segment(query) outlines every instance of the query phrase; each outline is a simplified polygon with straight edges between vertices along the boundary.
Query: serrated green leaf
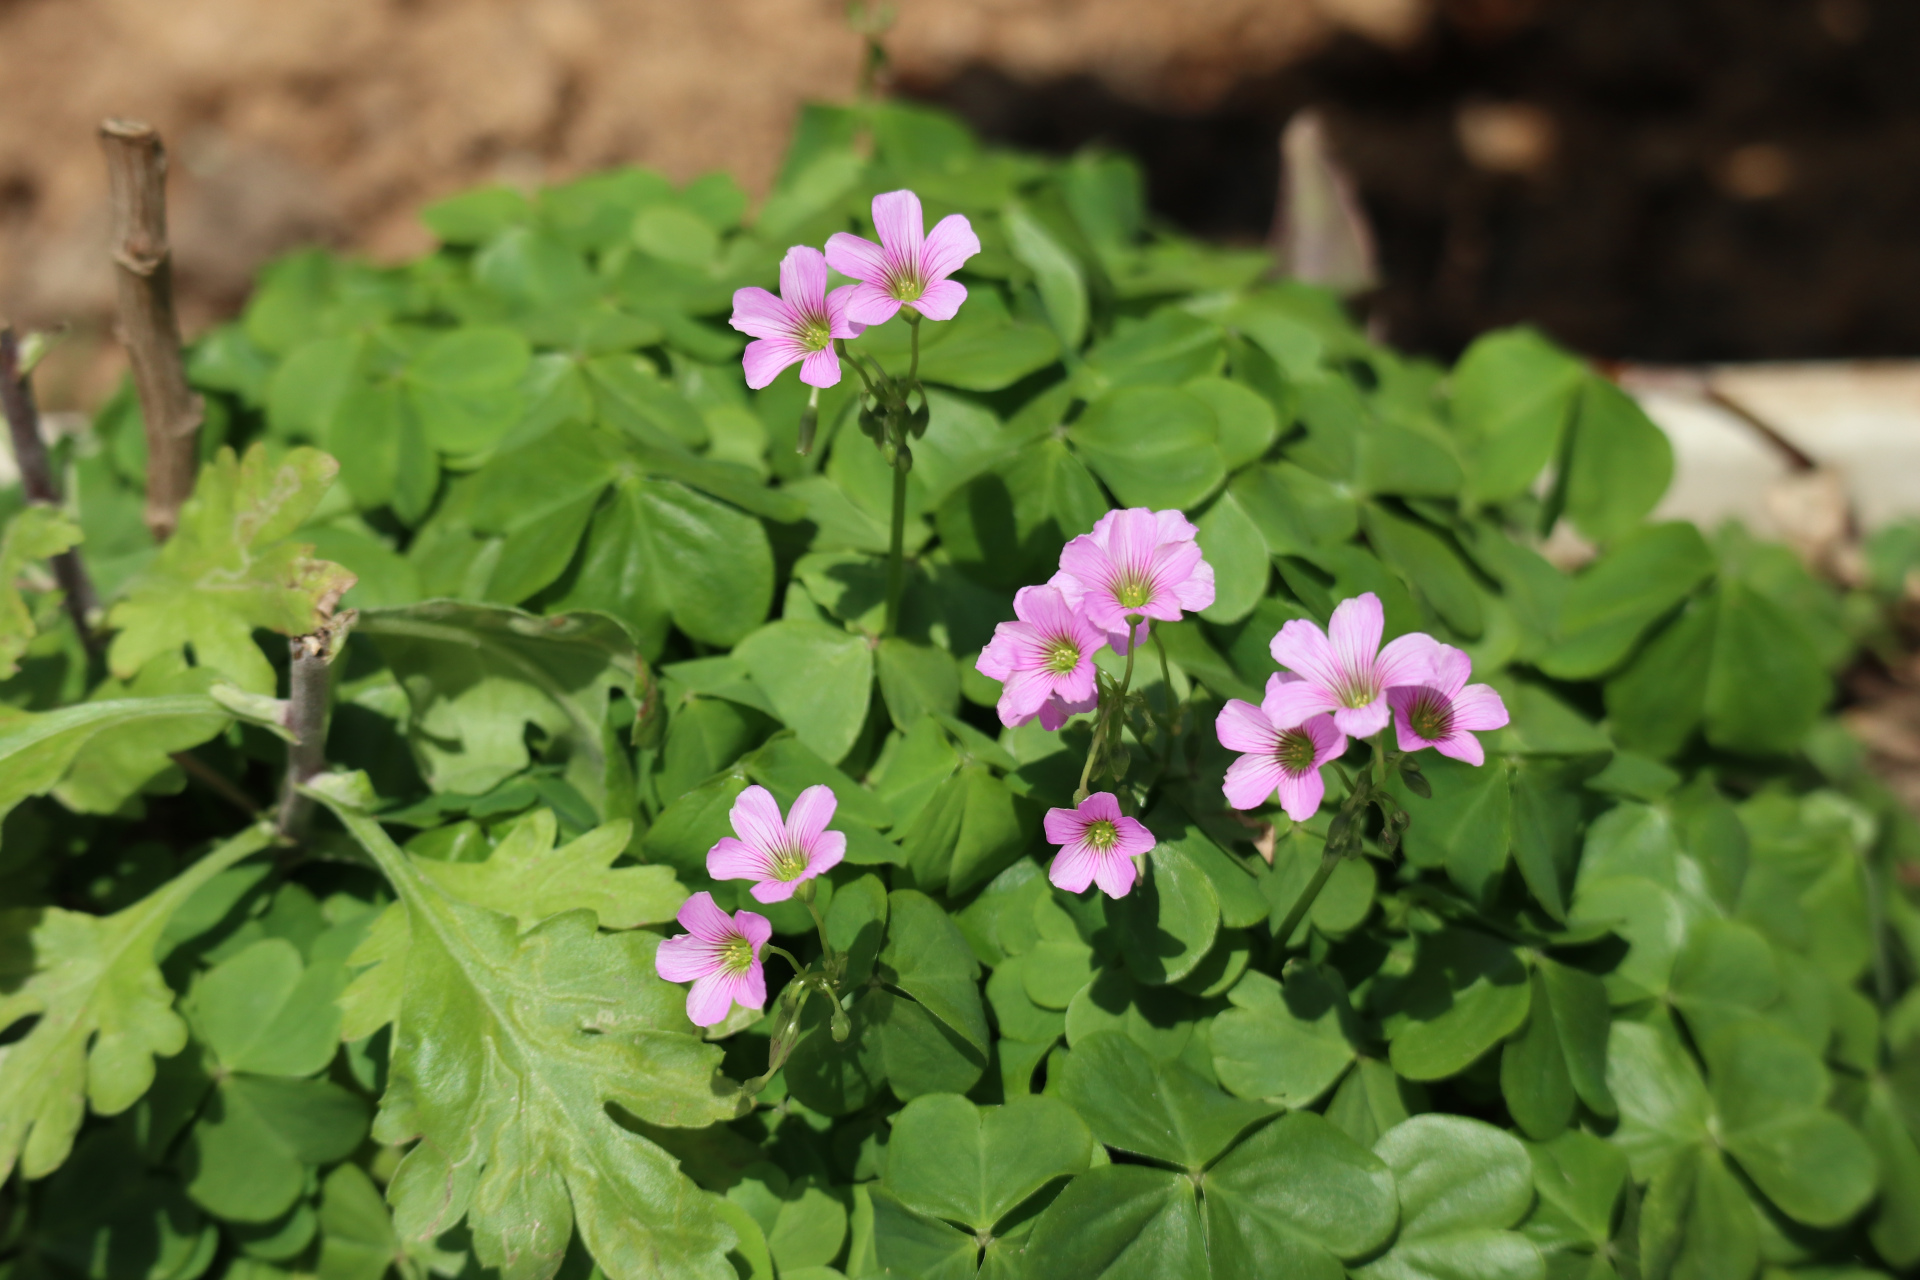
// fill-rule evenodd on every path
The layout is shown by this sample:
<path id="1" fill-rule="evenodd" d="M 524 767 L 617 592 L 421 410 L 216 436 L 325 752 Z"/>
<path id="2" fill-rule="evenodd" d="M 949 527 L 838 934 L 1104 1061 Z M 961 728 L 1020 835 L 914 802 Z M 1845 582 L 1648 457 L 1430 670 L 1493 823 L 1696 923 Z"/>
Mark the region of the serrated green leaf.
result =
<path id="1" fill-rule="evenodd" d="M 0 681 L 16 674 L 19 661 L 36 632 L 33 616 L 18 588 L 17 580 L 29 562 L 54 556 L 77 546 L 83 537 L 79 526 L 57 508 L 32 504 L 14 516 L 0 533 Z"/>
<path id="2" fill-rule="evenodd" d="M 602 929 L 627 929 L 670 921 L 687 895 L 669 866 L 611 866 L 628 849 L 632 823 L 621 818 L 556 848 L 557 821 L 551 809 L 536 809 L 515 823 L 483 862 L 414 861 L 419 871 L 460 900 L 514 917 L 524 928 L 564 911 L 586 908 L 594 912 Z"/>

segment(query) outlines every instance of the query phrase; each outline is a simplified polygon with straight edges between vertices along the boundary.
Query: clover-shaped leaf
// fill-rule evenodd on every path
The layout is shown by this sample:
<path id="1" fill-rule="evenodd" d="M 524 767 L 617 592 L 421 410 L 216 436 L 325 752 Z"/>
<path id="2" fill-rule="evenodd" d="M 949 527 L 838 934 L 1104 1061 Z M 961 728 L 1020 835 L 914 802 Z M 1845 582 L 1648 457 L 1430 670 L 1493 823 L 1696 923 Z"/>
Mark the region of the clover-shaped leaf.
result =
<path id="1" fill-rule="evenodd" d="M 1391 1170 L 1400 1205 L 1400 1228 L 1389 1251 L 1353 1272 L 1363 1280 L 1447 1280 L 1472 1275 L 1487 1280 L 1538 1280 L 1545 1275 L 1545 1263 L 1535 1243 L 1510 1229 L 1526 1215 L 1534 1200 L 1532 1165 L 1524 1146 L 1510 1134 L 1477 1120 L 1435 1113 L 1412 1118 L 1381 1137 L 1373 1149 Z"/>

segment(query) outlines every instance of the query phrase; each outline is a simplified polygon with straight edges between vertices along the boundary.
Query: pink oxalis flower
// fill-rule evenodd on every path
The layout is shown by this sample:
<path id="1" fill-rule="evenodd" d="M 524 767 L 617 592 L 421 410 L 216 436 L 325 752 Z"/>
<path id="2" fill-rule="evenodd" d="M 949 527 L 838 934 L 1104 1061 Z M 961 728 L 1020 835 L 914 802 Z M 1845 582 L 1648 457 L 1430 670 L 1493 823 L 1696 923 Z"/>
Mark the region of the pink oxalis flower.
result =
<path id="1" fill-rule="evenodd" d="M 1018 621 L 998 623 L 994 636 L 975 662 L 979 672 L 1003 683 L 998 709 L 1002 724 L 1011 727 L 1026 723 L 1038 715 L 1045 730 L 1058 730 L 1070 714 L 1093 709 L 1097 701 L 1093 654 L 1108 641 L 1106 635 L 1070 606 L 1056 587 L 1041 585 L 1021 588 L 1013 602 Z"/>
<path id="2" fill-rule="evenodd" d="M 881 245 L 844 232 L 831 235 L 825 248 L 826 262 L 841 274 L 860 282 L 852 290 L 846 314 L 859 325 L 878 325 L 891 319 L 906 304 L 928 320 L 951 320 L 967 297 L 965 286 L 947 278 L 982 249 L 967 217 L 956 213 L 943 218 L 929 234 L 924 232 L 924 216 L 919 197 L 908 189 L 876 195 L 872 202 L 872 214 Z"/>
<path id="3" fill-rule="evenodd" d="M 1082 612 L 1108 635 L 1118 653 L 1145 639 L 1144 625 L 1129 638 L 1127 616 L 1170 621 L 1211 606 L 1215 598 L 1214 572 L 1197 543 L 1197 528 L 1178 512 L 1133 508 L 1106 512 L 1089 533 L 1073 538 L 1062 551 L 1059 571 L 1050 581 L 1071 607 Z"/>
<path id="4" fill-rule="evenodd" d="M 1441 754 L 1479 767 L 1484 761 L 1484 748 L 1473 733 L 1501 728 L 1509 723 L 1509 715 L 1499 694 L 1486 684 L 1467 685 L 1472 660 L 1461 649 L 1435 642 L 1429 672 L 1417 682 L 1399 685 L 1389 691 L 1399 748 L 1409 752 L 1431 747 Z"/>
<path id="5" fill-rule="evenodd" d="M 1389 718 L 1388 689 L 1425 680 L 1438 642 L 1421 632 L 1402 636 L 1380 649 L 1385 614 L 1377 596 L 1370 592 L 1341 602 L 1334 610 L 1327 633 L 1310 621 L 1298 619 L 1287 622 L 1269 645 L 1274 661 L 1304 678 L 1281 686 L 1276 723 L 1300 724 L 1315 715 L 1330 711 L 1339 730 L 1354 737 L 1369 737 L 1384 728 Z"/>
<path id="6" fill-rule="evenodd" d="M 827 292 L 827 260 L 818 249 L 794 245 L 780 263 L 780 297 L 756 286 L 736 290 L 730 326 L 757 339 L 747 345 L 742 362 L 748 387 L 755 389 L 765 388 L 783 370 L 796 362 L 801 364 L 800 380 L 807 385 L 823 388 L 837 385 L 842 374 L 832 340 L 857 337 L 865 327 L 848 319 L 847 307 L 854 285 Z"/>
<path id="7" fill-rule="evenodd" d="M 1281 691 L 1300 677 L 1276 674 L 1269 679 L 1263 703 L 1256 705 L 1239 699 L 1229 700 L 1217 716 L 1216 729 L 1220 743 L 1230 751 L 1244 753 L 1228 768 L 1222 789 L 1231 806 L 1242 810 L 1256 807 L 1278 792 L 1282 808 L 1293 821 L 1305 821 L 1318 811 L 1326 790 L 1320 767 L 1343 754 L 1349 741 L 1329 714 L 1318 714 L 1297 725 L 1285 723 Z"/>
<path id="8" fill-rule="evenodd" d="M 771 939 L 771 924 L 765 916 L 742 910 L 730 917 L 714 901 L 709 892 L 693 894 L 678 911 L 677 921 L 690 932 L 661 942 L 655 956 L 656 973 L 669 983 L 693 982 L 687 998 L 688 1018 L 698 1026 L 712 1026 L 724 1020 L 734 1004 L 753 1010 L 763 1009 L 766 999 L 765 974 L 759 951 Z"/>
<path id="9" fill-rule="evenodd" d="M 723 837 L 708 851 L 708 873 L 718 880 L 747 879 L 756 881 L 750 892 L 757 901 L 768 904 L 791 898 L 799 884 L 830 869 L 845 858 L 846 835 L 826 828 L 838 805 L 832 790 L 823 784 L 809 787 L 798 796 L 785 820 L 776 801 L 765 788 L 754 784 L 740 794 L 730 812 L 730 820 L 737 837 Z"/>
<path id="10" fill-rule="evenodd" d="M 1137 820 L 1123 815 L 1115 795 L 1102 792 L 1090 795 L 1074 809 L 1053 808 L 1044 816 L 1044 831 L 1048 841 L 1061 847 L 1048 872 L 1051 883 L 1065 891 L 1079 893 L 1095 882 L 1110 897 L 1123 898 L 1132 888 L 1138 873 L 1132 857 L 1150 852 L 1156 845 L 1155 837 Z"/>

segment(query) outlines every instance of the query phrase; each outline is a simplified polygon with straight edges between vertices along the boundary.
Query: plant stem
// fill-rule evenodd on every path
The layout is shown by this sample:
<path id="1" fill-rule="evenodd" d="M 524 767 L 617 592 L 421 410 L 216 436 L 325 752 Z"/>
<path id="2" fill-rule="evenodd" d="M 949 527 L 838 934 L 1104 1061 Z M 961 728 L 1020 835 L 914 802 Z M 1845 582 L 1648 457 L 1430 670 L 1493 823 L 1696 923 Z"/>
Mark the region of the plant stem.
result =
<path id="1" fill-rule="evenodd" d="M 919 313 L 911 307 L 902 308 L 902 314 L 906 317 L 910 330 L 910 363 L 903 390 L 903 404 L 905 390 L 910 389 L 917 383 L 917 372 L 920 355 L 920 346 L 919 331 L 921 320 Z"/>
<path id="2" fill-rule="evenodd" d="M 1117 711 L 1124 715 L 1125 701 L 1130 684 L 1137 644 L 1132 642 L 1137 619 L 1131 615 L 1123 618 L 1129 643 L 1121 682 L 1117 694 L 1111 702 L 1103 698 L 1098 710 L 1093 739 L 1074 798 L 1076 806 L 1089 795 L 1089 781 L 1112 715 Z"/>
<path id="3" fill-rule="evenodd" d="M 30 503 L 58 506 L 61 500 L 44 439 L 41 434 L 38 411 L 28 374 L 23 369 L 18 339 L 10 327 L 0 326 L 0 404 L 4 409 L 23 490 Z M 100 646 L 90 620 L 100 609 L 97 595 L 77 547 L 51 557 L 51 565 L 63 594 L 64 604 L 89 655 L 97 653 Z"/>
<path id="4" fill-rule="evenodd" d="M 882 635 L 887 638 L 896 634 L 904 585 L 904 531 L 906 515 L 907 486 L 908 472 L 900 459 L 893 464 L 892 501 L 885 615 Z"/>
<path id="5" fill-rule="evenodd" d="M 180 509 L 192 492 L 197 468 L 197 435 L 203 416 L 203 403 L 188 387 L 173 299 L 165 204 L 166 155 L 156 130 L 142 122 L 108 119 L 99 128 L 108 163 L 115 263 L 118 267 L 118 314 L 121 339 L 128 349 L 148 442 L 146 523 L 156 541 L 166 542 L 177 524 Z"/>
<path id="6" fill-rule="evenodd" d="M 1273 962 L 1277 965 L 1283 960 L 1289 941 L 1342 858 L 1339 854 L 1324 854 L 1320 865 L 1290 910 L 1275 934 L 1273 945 Z"/>
<path id="7" fill-rule="evenodd" d="M 170 753 L 170 758 L 184 773 L 239 809 L 250 818 L 259 817 L 261 811 L 252 798 L 229 779 L 188 751 Z"/>
<path id="8" fill-rule="evenodd" d="M 324 620 L 315 632 L 290 639 L 291 670 L 289 697 L 283 723 L 296 737 L 289 746 L 287 766 L 276 822 L 276 833 L 285 840 L 303 840 L 312 812 L 313 801 L 299 788 L 325 770 L 325 748 L 330 702 L 330 667 L 357 615 L 351 611 Z"/>

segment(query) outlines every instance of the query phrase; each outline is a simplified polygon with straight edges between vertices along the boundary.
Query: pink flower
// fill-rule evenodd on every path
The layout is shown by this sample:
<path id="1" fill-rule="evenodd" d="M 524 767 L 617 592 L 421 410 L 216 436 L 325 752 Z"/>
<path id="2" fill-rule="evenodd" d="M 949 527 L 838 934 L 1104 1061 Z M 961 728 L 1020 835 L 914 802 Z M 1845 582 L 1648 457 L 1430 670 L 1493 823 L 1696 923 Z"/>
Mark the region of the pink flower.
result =
<path id="1" fill-rule="evenodd" d="M 1353 737 L 1369 737 L 1384 728 L 1390 715 L 1385 695 L 1390 688 L 1425 680 L 1437 641 L 1421 632 L 1400 637 L 1380 650 L 1385 615 L 1378 597 L 1369 592 L 1338 604 L 1325 634 L 1312 622 L 1298 619 L 1287 622 L 1269 645 L 1274 661 L 1305 678 L 1281 686 L 1277 705 L 1269 708 L 1276 724 L 1299 725 L 1318 713 L 1331 712 L 1339 729 Z"/>
<path id="2" fill-rule="evenodd" d="M 756 881 L 750 892 L 758 902 L 771 903 L 791 898 L 798 884 L 830 869 L 843 860 L 847 841 L 843 833 L 825 830 L 838 805 L 832 790 L 823 784 L 809 787 L 798 796 L 784 821 L 776 801 L 766 789 L 754 784 L 740 794 L 730 812 L 730 822 L 739 838 L 723 837 L 708 851 L 707 870 L 716 880 L 747 879 Z"/>
<path id="3" fill-rule="evenodd" d="M 771 925 L 766 917 L 742 910 L 729 917 L 714 901 L 709 892 L 693 894 L 678 911 L 677 921 L 690 932 L 661 942 L 655 956 L 656 973 L 667 982 L 693 982 L 687 998 L 687 1015 L 696 1026 L 711 1026 L 723 1021 L 734 1004 L 753 1010 L 763 1009 L 766 999 L 765 974 L 759 951 L 771 939 Z"/>
<path id="4" fill-rule="evenodd" d="M 780 298 L 757 286 L 736 290 L 731 326 L 758 339 L 748 344 L 742 359 L 747 383 L 753 389 L 764 388 L 787 366 L 800 361 L 802 383 L 821 388 L 835 386 L 841 378 L 839 361 L 831 340 L 857 337 L 865 327 L 848 319 L 847 308 L 853 285 L 827 292 L 827 260 L 817 249 L 794 245 L 780 265 Z"/>
<path id="5" fill-rule="evenodd" d="M 1108 641 L 1106 635 L 1067 605 L 1060 591 L 1050 585 L 1024 586 L 1015 596 L 1014 607 L 1018 621 L 998 623 L 994 636 L 975 662 L 978 671 L 1004 684 L 997 708 L 1003 724 L 1010 727 L 1026 723 L 1038 715 L 1045 729 L 1056 731 L 1070 714 L 1093 709 L 1097 701 L 1093 654 Z"/>
<path id="6" fill-rule="evenodd" d="M 1298 725 L 1288 725 L 1280 718 L 1281 690 L 1301 677 L 1278 674 L 1269 677 L 1266 695 L 1259 706 L 1237 699 L 1228 701 L 1215 720 L 1219 742 L 1229 750 L 1244 753 L 1227 770 L 1222 790 L 1232 807 L 1245 810 L 1257 807 L 1278 791 L 1282 808 L 1293 821 L 1305 821 L 1317 812 L 1326 791 L 1320 768 L 1345 752 L 1348 740 L 1328 714 L 1317 715 Z"/>
<path id="7" fill-rule="evenodd" d="M 838 272 L 861 283 L 854 287 L 847 313 L 857 324 L 876 325 L 891 319 L 905 303 L 926 318 L 937 321 L 951 320 L 968 295 L 964 286 L 947 278 L 982 248 L 967 218 L 957 213 L 942 219 L 929 234 L 923 234 L 924 221 L 921 203 L 913 191 L 903 190 L 877 195 L 872 202 L 873 219 L 882 245 L 842 232 L 828 238 L 825 260 Z"/>
<path id="8" fill-rule="evenodd" d="M 1062 551 L 1059 571 L 1048 584 L 1059 589 L 1069 606 L 1084 613 L 1092 623 L 1107 632 L 1116 651 L 1125 653 L 1129 642 L 1126 616 L 1175 621 L 1185 612 L 1208 608 L 1215 600 L 1214 570 L 1202 557 L 1195 526 L 1173 510 L 1155 512 L 1145 507 L 1107 512 L 1089 533 L 1073 538 Z M 1144 625 L 1130 639 L 1137 644 L 1146 637 Z"/>
<path id="9" fill-rule="evenodd" d="M 1510 719 L 1500 695 L 1487 684 L 1466 685 L 1472 662 L 1463 650 L 1436 642 L 1429 674 L 1417 683 L 1404 684 L 1390 690 L 1387 696 L 1392 706 L 1399 748 L 1409 752 L 1430 747 L 1445 755 L 1479 767 L 1484 761 L 1484 749 L 1472 733 L 1505 727 Z"/>
<path id="10" fill-rule="evenodd" d="M 1049 842 L 1062 846 L 1050 867 L 1049 879 L 1056 887 L 1077 894 L 1096 881 L 1102 891 L 1114 898 L 1125 897 L 1135 882 L 1137 870 L 1131 858 L 1152 851 L 1157 840 L 1138 820 L 1123 816 L 1118 801 L 1112 793 L 1092 793 L 1074 809 L 1053 808 L 1044 816 L 1044 832 Z"/>

